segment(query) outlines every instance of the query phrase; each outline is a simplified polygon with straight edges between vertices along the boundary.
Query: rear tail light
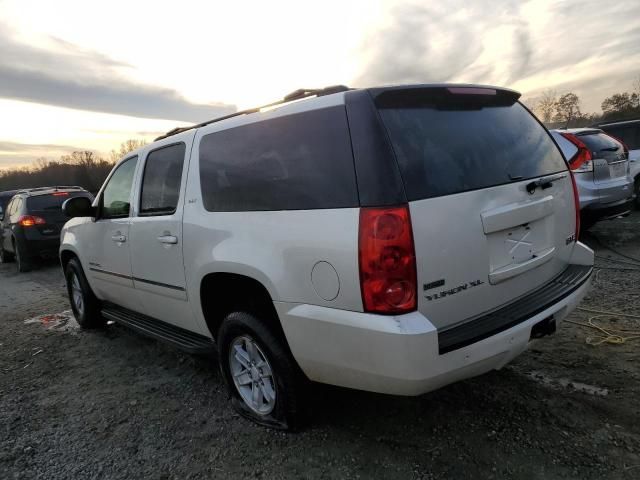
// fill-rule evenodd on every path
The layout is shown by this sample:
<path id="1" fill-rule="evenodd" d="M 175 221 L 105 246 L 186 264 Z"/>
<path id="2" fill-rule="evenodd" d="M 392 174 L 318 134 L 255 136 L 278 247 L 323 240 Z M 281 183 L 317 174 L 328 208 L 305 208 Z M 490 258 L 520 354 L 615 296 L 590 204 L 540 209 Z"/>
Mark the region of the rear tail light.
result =
<path id="1" fill-rule="evenodd" d="M 67 196 L 70 194 L 67 192 L 56 192 L 51 195 L 53 196 Z"/>
<path id="2" fill-rule="evenodd" d="M 359 232 L 359 257 L 360 279 L 363 304 L 365 312 L 389 314 L 407 313 L 416 309 L 417 297 L 416 263 L 410 217 L 408 206 L 397 207 L 365 208 L 360 209 Z"/>
<path id="3" fill-rule="evenodd" d="M 18 220 L 18 224 L 24 227 L 28 227 L 36 225 L 42 225 L 46 224 L 46 222 L 43 218 L 36 216 L 26 215 L 22 215 Z"/>
<path id="4" fill-rule="evenodd" d="M 561 135 L 577 147 L 578 149 L 577 153 L 569 161 L 569 165 L 572 171 L 577 173 L 593 171 L 593 164 L 591 152 L 588 148 L 576 135 L 569 133 L 561 133 Z"/>
<path id="5" fill-rule="evenodd" d="M 573 190 L 574 199 L 575 215 L 575 242 L 578 242 L 580 231 L 580 205 L 579 194 L 577 186 L 573 172 L 569 172 L 571 178 Z"/>

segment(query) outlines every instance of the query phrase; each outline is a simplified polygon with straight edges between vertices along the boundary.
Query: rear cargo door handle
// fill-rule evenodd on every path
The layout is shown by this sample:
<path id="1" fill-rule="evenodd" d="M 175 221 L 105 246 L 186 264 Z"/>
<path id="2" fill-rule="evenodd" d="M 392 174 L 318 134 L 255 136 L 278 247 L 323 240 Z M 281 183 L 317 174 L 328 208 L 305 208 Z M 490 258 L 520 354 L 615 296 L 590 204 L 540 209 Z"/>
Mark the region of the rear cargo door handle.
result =
<path id="1" fill-rule="evenodd" d="M 111 239 L 115 242 L 121 243 L 126 241 L 126 236 L 121 234 L 116 234 L 112 236 Z"/>
<path id="2" fill-rule="evenodd" d="M 163 235 L 157 237 L 158 241 L 165 244 L 176 244 L 178 243 L 178 239 L 176 236 L 170 235 Z"/>

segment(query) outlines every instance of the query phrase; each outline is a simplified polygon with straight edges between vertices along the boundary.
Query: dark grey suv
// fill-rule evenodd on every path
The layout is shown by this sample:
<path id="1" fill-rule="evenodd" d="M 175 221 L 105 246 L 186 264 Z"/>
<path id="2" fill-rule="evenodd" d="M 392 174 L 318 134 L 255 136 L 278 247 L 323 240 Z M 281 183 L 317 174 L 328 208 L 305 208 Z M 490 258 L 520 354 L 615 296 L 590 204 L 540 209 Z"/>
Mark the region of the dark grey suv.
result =
<path id="1" fill-rule="evenodd" d="M 64 201 L 73 197 L 85 197 L 92 200 L 93 196 L 88 192 L 80 187 L 64 187 L 46 187 L 23 190 L 15 192 L 7 206 L 0 215 L 0 263 L 6 263 L 15 260 L 19 272 L 27 271 L 31 269 L 34 260 L 44 257 L 57 257 L 58 250 L 60 243 L 60 232 L 62 227 L 68 219 L 63 213 L 61 206 Z"/>

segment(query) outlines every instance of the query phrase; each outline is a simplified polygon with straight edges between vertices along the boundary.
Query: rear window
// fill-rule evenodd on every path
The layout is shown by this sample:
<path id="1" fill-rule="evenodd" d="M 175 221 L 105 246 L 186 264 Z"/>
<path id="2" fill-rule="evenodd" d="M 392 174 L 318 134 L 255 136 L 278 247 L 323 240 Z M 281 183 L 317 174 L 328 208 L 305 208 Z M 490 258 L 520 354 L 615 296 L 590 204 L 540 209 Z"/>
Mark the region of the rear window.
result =
<path id="1" fill-rule="evenodd" d="M 204 206 L 209 211 L 246 211 L 308 209 L 354 207 L 358 205 L 358 198 L 348 126 L 344 107 L 338 106 L 267 120 L 210 134 L 203 137 L 200 144 L 200 179 Z"/>
<path id="2" fill-rule="evenodd" d="M 582 141 L 591 152 L 594 158 L 606 158 L 612 154 L 623 151 L 622 145 L 613 138 L 605 134 L 595 132 L 597 133 L 578 134 L 578 138 Z"/>
<path id="3" fill-rule="evenodd" d="M 33 196 L 27 198 L 27 211 L 37 211 L 58 210 L 67 199 L 75 197 L 85 197 L 93 200 L 92 195 L 87 192 L 55 192 L 57 193 Z"/>
<path id="4" fill-rule="evenodd" d="M 519 103 L 502 104 L 497 106 L 484 105 L 471 108 L 459 101 L 451 105 L 439 103 L 431 107 L 423 103 L 418 107 L 412 108 L 404 103 L 399 107 L 387 104 L 380 108 L 381 116 L 389 134 L 402 174 L 408 198 L 412 200 L 435 197 L 500 185 L 566 170 L 566 165 L 558 149 L 547 132 L 527 110 Z"/>
<path id="5" fill-rule="evenodd" d="M 640 123 L 636 124 L 613 126 L 605 126 L 601 127 L 604 131 L 613 135 L 623 141 L 630 150 L 635 150 L 640 149 Z"/>

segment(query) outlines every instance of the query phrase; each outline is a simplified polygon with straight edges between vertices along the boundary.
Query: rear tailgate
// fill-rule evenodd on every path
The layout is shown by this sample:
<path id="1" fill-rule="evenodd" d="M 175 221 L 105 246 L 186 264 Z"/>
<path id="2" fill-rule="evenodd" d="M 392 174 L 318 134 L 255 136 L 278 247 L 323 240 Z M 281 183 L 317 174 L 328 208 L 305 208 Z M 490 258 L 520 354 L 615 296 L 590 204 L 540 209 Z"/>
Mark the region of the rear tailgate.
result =
<path id="1" fill-rule="evenodd" d="M 567 268 L 575 240 L 575 209 L 571 177 L 563 158 L 547 132 L 517 100 L 516 92 L 491 89 L 437 87 L 382 91 L 374 96 L 397 158 L 409 201 L 416 254 L 419 296 L 418 309 L 440 329 L 447 328 L 501 307 L 547 284 Z M 539 179 L 548 181 L 533 185 Z"/>
<path id="2" fill-rule="evenodd" d="M 597 183 L 606 183 L 612 181 L 626 178 L 629 173 L 628 155 L 623 146 L 620 142 L 608 135 L 598 130 L 594 130 L 576 134 L 577 136 L 586 146 L 590 151 L 593 159 L 594 167 L 594 181 Z"/>

